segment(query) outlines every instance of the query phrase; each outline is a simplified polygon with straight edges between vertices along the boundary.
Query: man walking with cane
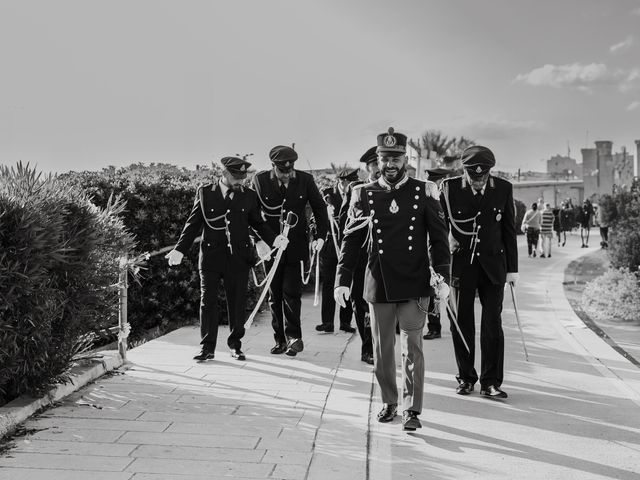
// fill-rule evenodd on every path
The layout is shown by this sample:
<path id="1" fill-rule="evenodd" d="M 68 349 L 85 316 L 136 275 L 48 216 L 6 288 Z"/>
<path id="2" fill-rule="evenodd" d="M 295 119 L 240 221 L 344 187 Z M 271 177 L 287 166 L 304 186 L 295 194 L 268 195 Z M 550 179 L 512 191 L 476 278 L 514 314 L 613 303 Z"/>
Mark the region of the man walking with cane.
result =
<path id="1" fill-rule="evenodd" d="M 495 164 L 494 154 L 487 148 L 482 146 L 470 146 L 462 154 L 463 175 L 443 180 L 441 202 L 451 230 L 452 250 L 451 289 L 453 305 L 460 331 L 451 328 L 458 371 L 456 378 L 458 382 L 456 393 L 468 396 L 474 389 L 474 384 L 480 379 L 480 394 L 492 398 L 507 398 L 507 393 L 502 390 L 504 355 L 504 339 L 501 316 L 505 283 L 515 286 L 518 279 L 518 264 L 513 190 L 510 182 L 490 175 L 490 170 Z M 474 366 L 475 347 L 475 329 L 474 306 L 476 291 L 482 305 L 480 341 L 481 353 L 481 369 L 479 377 Z"/>

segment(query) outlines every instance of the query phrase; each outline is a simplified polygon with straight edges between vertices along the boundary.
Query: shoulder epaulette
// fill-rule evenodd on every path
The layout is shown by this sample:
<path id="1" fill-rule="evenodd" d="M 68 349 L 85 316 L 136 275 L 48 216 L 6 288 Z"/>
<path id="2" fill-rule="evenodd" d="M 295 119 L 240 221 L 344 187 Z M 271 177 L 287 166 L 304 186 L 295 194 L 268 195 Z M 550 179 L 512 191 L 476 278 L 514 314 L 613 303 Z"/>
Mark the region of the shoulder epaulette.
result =
<path id="1" fill-rule="evenodd" d="M 425 193 L 436 200 L 439 200 L 440 196 L 440 191 L 436 183 L 435 183 L 431 181 L 427 180 L 423 183 L 425 183 Z"/>

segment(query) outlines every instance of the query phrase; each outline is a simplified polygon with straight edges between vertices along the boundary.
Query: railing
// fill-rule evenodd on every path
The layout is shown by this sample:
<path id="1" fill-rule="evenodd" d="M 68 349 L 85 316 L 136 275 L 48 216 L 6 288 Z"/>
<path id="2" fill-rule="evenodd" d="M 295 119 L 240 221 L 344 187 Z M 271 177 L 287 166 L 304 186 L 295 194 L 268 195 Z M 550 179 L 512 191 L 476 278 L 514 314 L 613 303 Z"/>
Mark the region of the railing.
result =
<path id="1" fill-rule="evenodd" d="M 155 256 L 163 254 L 172 250 L 175 246 L 168 246 L 161 249 L 148 253 L 144 253 L 134 258 L 124 256 L 120 258 L 119 267 L 118 293 L 119 301 L 118 330 L 118 351 L 123 360 L 126 361 L 126 355 L 128 348 L 128 338 L 130 331 L 130 325 L 128 321 L 128 310 L 127 306 L 128 294 L 128 274 L 132 266 L 134 266 Z M 197 243 L 201 241 L 201 236 L 194 241 Z"/>

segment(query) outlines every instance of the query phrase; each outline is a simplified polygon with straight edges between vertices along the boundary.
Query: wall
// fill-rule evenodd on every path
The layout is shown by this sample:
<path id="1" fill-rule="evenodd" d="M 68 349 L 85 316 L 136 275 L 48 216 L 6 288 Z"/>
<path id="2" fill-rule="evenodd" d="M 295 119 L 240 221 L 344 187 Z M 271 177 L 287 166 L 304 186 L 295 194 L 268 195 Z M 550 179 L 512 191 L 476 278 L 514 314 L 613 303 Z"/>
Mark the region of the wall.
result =
<path id="1" fill-rule="evenodd" d="M 582 180 L 573 180 L 571 181 L 547 181 L 517 182 L 513 182 L 514 198 L 524 202 L 527 207 L 530 207 L 531 203 L 537 202 L 539 198 L 543 198 L 543 201 L 549 203 L 553 206 L 558 206 L 569 197 L 574 205 L 580 205 L 584 197 Z"/>

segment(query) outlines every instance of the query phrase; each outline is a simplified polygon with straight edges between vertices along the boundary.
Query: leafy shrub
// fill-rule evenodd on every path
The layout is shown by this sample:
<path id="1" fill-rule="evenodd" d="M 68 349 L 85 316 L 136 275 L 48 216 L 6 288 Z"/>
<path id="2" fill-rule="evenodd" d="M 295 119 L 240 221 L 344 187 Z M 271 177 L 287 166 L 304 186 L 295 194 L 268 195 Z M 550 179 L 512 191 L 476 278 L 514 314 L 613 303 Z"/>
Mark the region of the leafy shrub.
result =
<path id="1" fill-rule="evenodd" d="M 90 332 L 98 333 L 117 322 L 117 292 L 113 285 L 118 281 L 118 256 L 131 250 L 134 242 L 118 218 L 122 210 L 121 202 L 108 200 L 103 211 L 94 206 L 79 189 L 63 185 L 56 177 L 43 177 L 27 165 L 18 164 L 16 168 L 0 167 L 0 326 L 0 403 L 24 393 L 38 394 L 54 383 L 65 380 L 73 357 L 83 345 L 82 339 Z"/>
<path id="2" fill-rule="evenodd" d="M 637 271 L 640 265 L 640 184 L 636 178 L 631 190 L 618 190 L 612 195 L 605 195 L 599 201 L 599 208 L 603 208 L 602 213 L 609 225 L 609 245 L 608 252 L 613 268 L 626 268 L 632 271 Z"/>
<path id="3" fill-rule="evenodd" d="M 586 284 L 582 297 L 582 306 L 586 313 L 596 321 L 609 320 L 617 320 L 627 322 L 640 321 L 640 315 L 640 281 L 640 277 L 637 272 L 631 272 L 625 268 L 617 269 L 612 267 L 603 275 Z"/>

